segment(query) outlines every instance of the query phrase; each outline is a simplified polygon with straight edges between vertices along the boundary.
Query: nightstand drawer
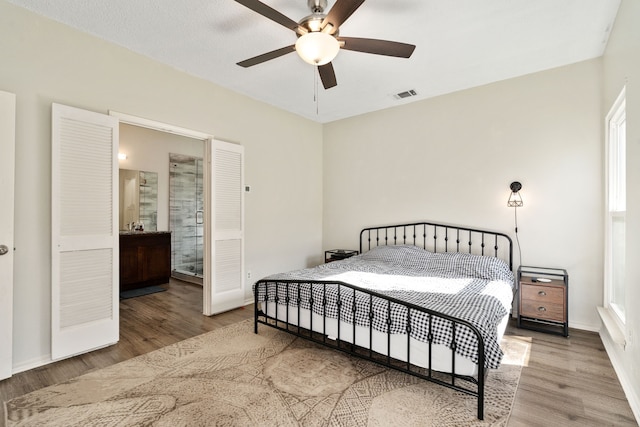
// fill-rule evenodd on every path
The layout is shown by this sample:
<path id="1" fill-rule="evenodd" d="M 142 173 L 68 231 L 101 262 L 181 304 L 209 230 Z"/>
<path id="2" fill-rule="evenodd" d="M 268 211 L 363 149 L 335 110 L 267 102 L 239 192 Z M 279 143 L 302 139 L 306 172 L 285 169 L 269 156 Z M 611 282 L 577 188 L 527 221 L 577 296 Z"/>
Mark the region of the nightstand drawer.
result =
<path id="1" fill-rule="evenodd" d="M 525 283 L 521 283 L 521 287 L 522 299 L 536 301 L 546 304 L 563 304 L 564 300 L 564 287 L 557 287 L 538 285 L 532 285 Z"/>
<path id="2" fill-rule="evenodd" d="M 561 322 L 565 322 L 565 316 L 563 304 L 559 303 L 556 304 L 522 298 L 521 304 L 522 302 L 521 312 L 521 316 L 547 320 Z"/>

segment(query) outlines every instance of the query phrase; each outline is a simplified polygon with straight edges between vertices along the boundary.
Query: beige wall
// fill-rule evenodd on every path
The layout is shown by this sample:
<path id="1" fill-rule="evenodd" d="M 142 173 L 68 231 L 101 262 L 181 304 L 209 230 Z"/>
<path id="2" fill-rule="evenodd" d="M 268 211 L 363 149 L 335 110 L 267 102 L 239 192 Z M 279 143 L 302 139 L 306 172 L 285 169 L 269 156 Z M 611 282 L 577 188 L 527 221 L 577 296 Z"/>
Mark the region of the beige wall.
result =
<path id="1" fill-rule="evenodd" d="M 613 343 L 604 329 L 601 334 L 607 346 L 607 350 L 620 377 L 635 415 L 640 421 L 640 341 L 640 313 L 637 308 L 640 297 L 640 215 L 640 139 L 640 24 L 640 3 L 636 0 L 623 0 L 603 59 L 604 71 L 603 121 L 621 90 L 626 84 L 627 180 L 626 247 L 626 332 L 627 347 L 623 348 Z"/>
<path id="2" fill-rule="evenodd" d="M 242 144 L 245 148 L 245 180 L 253 189 L 246 197 L 246 267 L 255 278 L 279 271 L 302 267 L 321 261 L 322 195 L 322 132 L 321 125 L 255 101 L 152 61 L 146 58 L 0 1 L 0 89 L 17 94 L 16 155 L 14 326 L 14 367 L 19 370 L 49 361 L 50 345 L 51 228 L 50 223 L 51 103 L 55 102 L 104 113 L 112 110 L 210 134 L 224 140 Z"/>
<path id="3" fill-rule="evenodd" d="M 514 211 L 506 206 L 511 181 L 518 180 L 523 184 L 524 207 L 517 211 L 523 265 L 566 268 L 570 276 L 569 317 L 571 326 L 597 330 L 599 323 L 596 308 L 602 297 L 602 257 L 603 237 L 601 139 L 601 60 L 592 60 L 576 64 L 328 124 L 324 129 L 324 213 L 323 246 L 358 249 L 358 229 L 365 226 L 423 220 L 482 227 L 514 234 Z"/>

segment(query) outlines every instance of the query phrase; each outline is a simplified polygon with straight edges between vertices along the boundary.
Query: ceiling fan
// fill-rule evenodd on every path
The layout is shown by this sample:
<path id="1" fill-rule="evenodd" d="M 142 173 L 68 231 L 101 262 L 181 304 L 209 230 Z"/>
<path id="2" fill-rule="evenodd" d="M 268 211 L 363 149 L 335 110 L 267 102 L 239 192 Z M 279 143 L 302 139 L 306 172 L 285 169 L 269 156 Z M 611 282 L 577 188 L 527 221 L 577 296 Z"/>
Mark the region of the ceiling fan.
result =
<path id="1" fill-rule="evenodd" d="M 295 32 L 299 38 L 295 44 L 262 54 L 237 63 L 243 67 L 250 67 L 287 54 L 296 51 L 303 60 L 317 67 L 324 88 L 328 89 L 337 85 L 335 74 L 331 61 L 335 58 L 340 49 L 352 50 L 366 53 L 406 58 L 410 57 L 415 49 L 415 45 L 391 41 L 365 38 L 339 37 L 339 28 L 366 0 L 337 0 L 328 13 L 323 14 L 327 4 L 327 0 L 306 0 L 312 13 L 301 20 L 296 22 L 267 5 L 257 0 L 235 0 L 235 1 L 273 21 Z"/>

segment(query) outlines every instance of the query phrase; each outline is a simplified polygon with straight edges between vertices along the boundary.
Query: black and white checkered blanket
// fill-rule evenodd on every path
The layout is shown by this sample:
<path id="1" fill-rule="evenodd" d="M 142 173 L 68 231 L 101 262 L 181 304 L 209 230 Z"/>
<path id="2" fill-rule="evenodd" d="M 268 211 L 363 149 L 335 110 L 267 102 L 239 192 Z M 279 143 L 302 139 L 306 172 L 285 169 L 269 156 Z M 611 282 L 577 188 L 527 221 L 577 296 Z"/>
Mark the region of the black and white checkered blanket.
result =
<path id="1" fill-rule="evenodd" d="M 498 258 L 459 253 L 432 253 L 416 246 L 381 246 L 361 255 L 307 269 L 273 275 L 263 279 L 274 282 L 268 288 L 258 287 L 258 299 L 264 301 L 265 292 L 269 300 L 313 310 L 317 314 L 345 321 L 367 327 L 371 324 L 376 330 L 400 334 L 410 333 L 412 337 L 425 342 L 429 340 L 429 315 L 388 301 L 344 286 L 307 283 L 286 284 L 277 280 L 339 281 L 388 296 L 470 322 L 481 332 L 485 346 L 485 367 L 497 369 L 503 355 L 497 339 L 497 325 L 509 311 L 513 296 L 513 274 L 506 263 Z M 477 363 L 477 338 L 468 327 L 461 325 L 456 327 L 454 342 L 451 322 L 436 316 L 431 316 L 431 337 L 433 344 L 454 345 L 457 353 Z"/>

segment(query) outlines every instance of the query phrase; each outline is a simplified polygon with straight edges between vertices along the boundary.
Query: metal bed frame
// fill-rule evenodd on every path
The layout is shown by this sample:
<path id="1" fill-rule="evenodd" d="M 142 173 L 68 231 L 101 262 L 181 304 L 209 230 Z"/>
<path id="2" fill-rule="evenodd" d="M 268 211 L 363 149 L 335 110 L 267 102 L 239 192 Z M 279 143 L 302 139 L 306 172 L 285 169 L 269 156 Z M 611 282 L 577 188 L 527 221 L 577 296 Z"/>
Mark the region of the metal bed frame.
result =
<path id="1" fill-rule="evenodd" d="M 254 332 L 258 334 L 258 324 L 263 324 L 292 334 L 311 341 L 441 385 L 457 391 L 477 397 L 477 418 L 482 420 L 484 416 L 484 388 L 486 376 L 484 341 L 478 329 L 469 322 L 372 291 L 364 289 L 339 281 L 297 280 L 260 280 L 254 286 Z M 365 228 L 360 232 L 360 253 L 381 245 L 416 245 L 433 252 L 462 252 L 485 256 L 492 256 L 504 259 L 513 271 L 513 247 L 511 238 L 503 233 L 436 223 L 422 222 L 416 223 Z M 341 322 L 341 304 L 349 304 L 355 320 L 356 304 L 348 301 L 356 301 L 356 295 L 365 295 L 369 302 L 368 314 L 369 320 L 369 348 L 360 347 L 342 339 Z M 456 329 L 462 327 L 470 329 L 477 338 L 477 375 L 469 376 L 456 374 L 455 364 L 456 348 Z M 452 339 L 448 346 L 451 350 L 451 372 L 442 372 L 432 369 L 432 349 L 433 343 L 432 326 L 436 317 L 450 322 Z M 421 361 L 424 368 L 411 363 L 410 345 L 411 318 L 416 312 L 423 313 L 428 317 L 428 361 Z M 390 315 L 392 303 L 406 310 L 407 361 L 402 361 L 391 358 L 391 320 Z M 337 287 L 337 338 L 313 331 L 313 308 L 322 305 L 322 330 L 326 332 L 326 286 Z M 372 348 L 373 320 L 374 316 L 373 303 L 374 297 L 384 300 L 387 306 L 386 318 L 387 330 L 386 356 L 375 352 Z M 310 306 L 310 323 L 309 330 L 299 326 L 301 309 L 300 284 L 310 286 L 312 295 L 306 303 Z M 270 300 L 276 304 L 276 313 L 268 313 L 269 290 L 275 290 L 275 296 Z M 278 318 L 277 304 L 285 304 L 287 308 L 285 320 Z M 282 302 L 277 293 L 278 285 L 286 287 L 286 296 Z M 292 306 L 297 312 L 297 323 L 290 323 L 289 313 Z M 313 301 L 314 290 L 323 294 L 321 301 Z M 356 341 L 356 323 L 354 320 L 352 334 L 354 344 Z M 297 298 L 290 298 L 290 288 L 294 294 L 297 286 Z M 265 302 L 263 311 L 260 307 L 261 302 Z"/>

